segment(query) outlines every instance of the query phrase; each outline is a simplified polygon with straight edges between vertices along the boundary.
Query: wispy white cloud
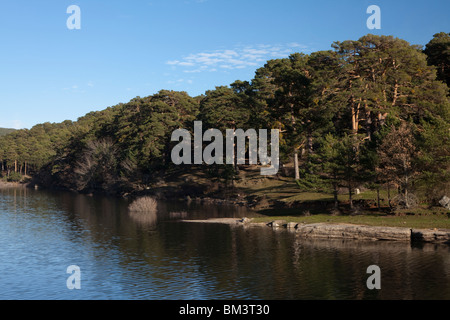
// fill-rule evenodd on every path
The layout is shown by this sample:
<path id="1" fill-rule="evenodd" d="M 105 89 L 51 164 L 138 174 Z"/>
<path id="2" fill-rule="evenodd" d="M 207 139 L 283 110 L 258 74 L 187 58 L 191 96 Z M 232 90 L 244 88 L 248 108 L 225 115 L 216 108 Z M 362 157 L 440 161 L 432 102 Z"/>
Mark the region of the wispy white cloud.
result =
<path id="1" fill-rule="evenodd" d="M 4 121 L 0 122 L 0 127 L 3 128 L 20 129 L 25 128 L 25 127 L 24 123 L 20 120 L 11 120 L 7 121 Z"/>
<path id="2" fill-rule="evenodd" d="M 169 84 L 179 84 L 183 83 L 192 84 L 193 82 L 193 80 L 191 79 L 179 79 L 175 80 L 170 80 L 166 82 Z"/>
<path id="3" fill-rule="evenodd" d="M 74 93 L 85 93 L 87 88 L 93 88 L 95 85 L 93 81 L 91 80 L 90 79 L 87 83 L 79 85 L 80 84 L 75 84 L 62 88 L 63 91 Z"/>
<path id="4" fill-rule="evenodd" d="M 64 87 L 63 90 L 66 91 L 70 90 L 74 91 L 78 89 L 78 85 L 72 85 L 68 87 Z"/>
<path id="5" fill-rule="evenodd" d="M 268 60 L 272 59 L 288 57 L 292 53 L 302 51 L 307 51 L 308 47 L 295 42 L 287 44 L 269 45 L 238 46 L 230 49 L 217 50 L 206 52 L 194 53 L 176 60 L 167 61 L 167 64 L 176 67 L 183 67 L 185 73 L 214 72 L 226 69 L 230 70 L 237 69 L 242 69 L 250 67 L 254 68 Z"/>

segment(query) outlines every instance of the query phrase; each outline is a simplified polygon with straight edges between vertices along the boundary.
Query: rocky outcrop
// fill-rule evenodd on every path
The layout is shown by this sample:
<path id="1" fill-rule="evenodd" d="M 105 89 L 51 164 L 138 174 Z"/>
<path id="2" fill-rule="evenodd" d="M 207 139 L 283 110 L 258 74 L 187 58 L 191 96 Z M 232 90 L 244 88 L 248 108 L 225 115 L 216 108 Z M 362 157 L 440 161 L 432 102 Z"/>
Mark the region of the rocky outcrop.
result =
<path id="1" fill-rule="evenodd" d="M 332 224 L 322 223 L 306 224 L 290 222 L 288 223 L 284 220 L 275 220 L 269 223 L 257 223 L 248 218 L 243 218 L 238 220 L 234 218 L 215 218 L 217 219 L 197 220 L 182 220 L 183 222 L 227 224 L 231 226 L 261 227 L 268 226 L 274 229 L 285 228 L 294 233 L 300 238 L 321 239 L 338 239 L 380 241 L 394 241 L 411 242 L 413 241 L 435 243 L 443 243 L 450 244 L 450 229 L 414 229 L 398 227 L 390 227 L 344 224 Z"/>
<path id="2" fill-rule="evenodd" d="M 445 208 L 449 210 L 450 210 L 450 198 L 449 198 L 446 196 L 444 196 L 439 202 L 439 204 L 443 206 Z"/>
<path id="3" fill-rule="evenodd" d="M 450 230 L 438 229 L 412 229 L 411 232 L 411 239 L 412 241 L 433 242 L 433 243 L 437 242 L 441 242 L 450 243 Z"/>
<path id="4" fill-rule="evenodd" d="M 273 221 L 267 224 L 269 226 L 273 228 L 278 228 L 286 226 L 286 221 L 284 220 L 276 220 L 274 221 Z"/>
<path id="5" fill-rule="evenodd" d="M 297 228 L 298 224 L 299 223 L 292 222 L 290 222 L 286 224 L 286 226 L 287 228 L 292 230 Z"/>
<path id="6" fill-rule="evenodd" d="M 414 229 L 395 227 L 384 227 L 357 225 L 345 224 L 332 224 L 319 223 L 315 224 L 298 224 L 295 230 L 299 237 L 310 238 L 343 239 L 368 240 L 406 241 L 413 241 L 435 243 L 445 243 L 450 244 L 450 230 L 446 229 Z"/>
<path id="7" fill-rule="evenodd" d="M 340 239 L 376 240 L 405 241 L 411 241 L 411 230 L 406 228 L 378 227 L 360 225 L 342 224 L 330 224 L 318 223 L 316 224 L 298 225 L 296 231 L 298 236 L 308 238 L 317 238 Z"/>

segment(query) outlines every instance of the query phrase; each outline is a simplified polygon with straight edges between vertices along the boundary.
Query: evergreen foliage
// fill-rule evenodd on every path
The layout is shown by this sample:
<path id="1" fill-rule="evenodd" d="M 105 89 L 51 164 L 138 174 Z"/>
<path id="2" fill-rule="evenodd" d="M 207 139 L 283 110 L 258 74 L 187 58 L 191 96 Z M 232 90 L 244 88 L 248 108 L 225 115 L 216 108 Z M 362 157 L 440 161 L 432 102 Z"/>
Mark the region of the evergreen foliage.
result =
<path id="1" fill-rule="evenodd" d="M 171 159 L 171 133 L 180 127 L 193 132 L 193 121 L 202 120 L 204 129 L 217 128 L 223 132 L 227 129 L 280 129 L 280 159 L 283 164 L 294 163 L 293 179 L 297 180 L 300 188 L 314 190 L 334 190 L 336 205 L 339 188 L 347 188 L 351 207 L 354 189 L 364 186 L 377 189 L 386 185 L 396 187 L 405 197 L 405 206 L 410 206 L 408 194 L 415 192 L 425 195 L 428 202 L 435 202 L 450 190 L 450 105 L 448 96 L 449 50 L 449 33 L 437 33 L 424 50 L 401 39 L 390 36 L 366 35 L 357 40 L 335 42 L 332 46 L 333 50 L 316 52 L 309 55 L 296 53 L 282 59 L 271 60 L 257 70 L 252 81 L 236 81 L 228 86 L 217 87 L 198 97 L 190 97 L 187 93 L 165 90 L 144 98 L 136 97 L 129 102 L 87 114 L 74 122 L 48 123 L 39 124 L 30 129 L 16 130 L 0 137 L 0 161 L 2 174 L 13 179 L 22 175 L 29 175 L 48 180 L 57 186 L 85 192 L 102 191 L 110 192 L 131 190 L 137 186 L 148 185 L 160 173 L 175 169 Z M 226 173 L 225 180 L 234 179 L 237 172 L 226 166 L 202 166 L 207 174 L 217 176 Z"/>

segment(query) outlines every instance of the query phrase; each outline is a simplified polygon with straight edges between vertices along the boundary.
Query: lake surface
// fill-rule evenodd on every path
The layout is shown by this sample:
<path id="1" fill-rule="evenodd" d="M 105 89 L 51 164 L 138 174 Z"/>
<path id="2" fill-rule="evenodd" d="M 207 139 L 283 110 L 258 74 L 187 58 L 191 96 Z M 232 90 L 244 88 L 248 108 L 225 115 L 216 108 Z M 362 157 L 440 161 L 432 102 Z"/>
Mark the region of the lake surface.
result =
<path id="1" fill-rule="evenodd" d="M 294 233 L 283 229 L 231 227 L 226 225 L 185 223 L 177 219 L 203 219 L 209 217 L 240 217 L 252 215 L 244 209 L 224 206 L 204 206 L 197 204 L 160 203 L 158 216 L 128 214 L 126 200 L 99 196 L 92 197 L 63 192 L 51 192 L 26 189 L 0 189 L 0 299 L 73 299 L 200 300 L 248 299 L 257 300 L 341 299 L 450 299 L 450 247 L 446 245 L 412 245 L 408 243 L 312 240 L 297 239 Z M 378 265 L 381 270 L 381 290 L 368 290 L 366 283 L 369 276 L 366 272 L 369 265 Z M 67 266 L 77 265 L 81 271 L 81 290 L 68 290 L 66 283 L 68 277 Z"/>

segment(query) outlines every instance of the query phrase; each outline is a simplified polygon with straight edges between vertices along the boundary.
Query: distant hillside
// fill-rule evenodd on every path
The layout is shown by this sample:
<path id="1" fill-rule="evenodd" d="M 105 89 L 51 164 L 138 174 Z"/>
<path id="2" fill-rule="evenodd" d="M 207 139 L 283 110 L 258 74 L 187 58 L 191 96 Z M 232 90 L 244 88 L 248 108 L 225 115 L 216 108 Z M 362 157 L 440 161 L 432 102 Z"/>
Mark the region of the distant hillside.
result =
<path id="1" fill-rule="evenodd" d="M 15 131 L 15 129 L 1 128 L 0 129 L 0 136 L 3 136 L 8 134 L 14 131 Z"/>

